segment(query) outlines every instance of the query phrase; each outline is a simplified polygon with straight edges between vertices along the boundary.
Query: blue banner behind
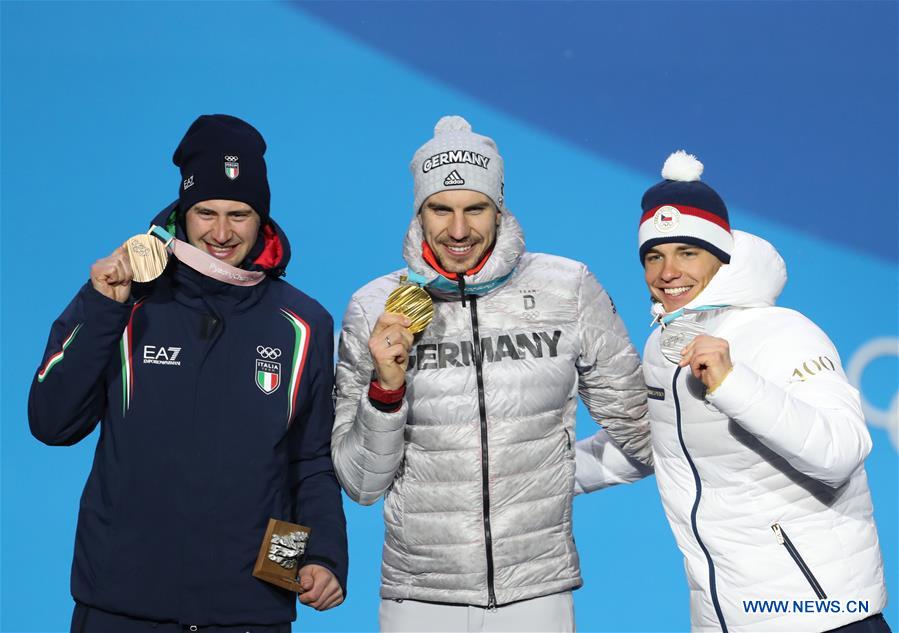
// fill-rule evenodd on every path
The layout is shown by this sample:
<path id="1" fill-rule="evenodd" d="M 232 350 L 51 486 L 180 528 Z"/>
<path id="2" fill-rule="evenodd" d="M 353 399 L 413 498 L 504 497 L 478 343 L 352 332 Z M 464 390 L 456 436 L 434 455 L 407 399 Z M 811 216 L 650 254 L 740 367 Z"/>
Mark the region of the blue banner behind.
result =
<path id="1" fill-rule="evenodd" d="M 90 466 L 96 434 L 72 448 L 46 448 L 28 434 L 25 401 L 52 322 L 86 278 L 91 262 L 109 253 L 176 196 L 179 176 L 169 157 L 185 129 L 199 113 L 226 112 L 251 120 L 267 138 L 273 214 L 291 238 L 295 256 L 287 279 L 321 301 L 338 322 L 352 292 L 373 277 L 401 266 L 401 242 L 413 209 L 408 161 L 442 114 L 459 113 L 497 141 L 506 162 L 507 203 L 523 223 L 529 248 L 584 260 L 611 292 L 639 349 L 649 334 L 648 300 L 635 250 L 640 200 L 669 152 L 684 147 L 707 163 L 704 178 L 728 200 L 733 226 L 766 236 L 786 259 L 790 280 L 780 303 L 803 311 L 831 336 L 864 400 L 875 448 L 867 462 L 890 591 L 897 588 L 897 347 L 897 4 L 892 2 L 574 3 L 4 3 L 0 3 L 2 38 L 2 226 L 0 231 L 2 359 L 2 631 L 66 631 L 72 605 L 68 584 L 78 500 Z M 579 630 L 679 631 L 689 628 L 688 592 L 681 562 L 651 479 L 575 500 L 575 529 L 586 585 L 575 594 Z M 379 506 L 364 508 L 346 500 L 352 561 L 347 604 L 323 614 L 302 608 L 295 629 L 307 631 L 376 630 L 382 521 Z M 578 435 L 592 434 L 596 424 L 580 411 Z M 886 614 L 895 627 L 898 612 L 892 600 Z"/>

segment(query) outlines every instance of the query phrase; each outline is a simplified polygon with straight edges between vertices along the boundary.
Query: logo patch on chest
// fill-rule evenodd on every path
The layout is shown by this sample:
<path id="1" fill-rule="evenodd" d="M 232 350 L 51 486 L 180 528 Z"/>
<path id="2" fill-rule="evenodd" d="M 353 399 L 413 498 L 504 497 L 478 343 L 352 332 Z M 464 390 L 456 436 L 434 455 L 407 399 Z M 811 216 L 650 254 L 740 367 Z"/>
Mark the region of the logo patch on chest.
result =
<path id="1" fill-rule="evenodd" d="M 665 392 L 663 388 L 647 386 L 647 396 L 652 399 L 659 400 L 665 400 Z"/>
<path id="2" fill-rule="evenodd" d="M 145 345 L 143 349 L 143 364 L 149 364 L 175 366 L 180 366 L 181 362 L 179 358 L 182 348 L 180 347 L 170 347 L 149 345 Z"/>
<path id="3" fill-rule="evenodd" d="M 267 395 L 274 393 L 281 384 L 281 364 L 274 361 L 281 356 L 281 350 L 277 348 L 258 346 L 256 349 L 258 355 L 263 357 L 255 360 L 255 381 L 257 386 Z"/>

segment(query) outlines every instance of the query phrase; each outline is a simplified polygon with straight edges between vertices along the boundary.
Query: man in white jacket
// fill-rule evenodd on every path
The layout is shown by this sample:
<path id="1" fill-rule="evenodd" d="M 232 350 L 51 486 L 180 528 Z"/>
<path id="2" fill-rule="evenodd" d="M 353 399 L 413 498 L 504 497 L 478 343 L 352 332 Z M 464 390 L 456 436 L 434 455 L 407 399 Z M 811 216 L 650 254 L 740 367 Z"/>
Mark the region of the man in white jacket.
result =
<path id="1" fill-rule="evenodd" d="M 648 390 L 654 463 L 661 498 L 677 543 L 683 553 L 691 595 L 691 615 L 693 630 L 889 632 L 881 613 L 886 604 L 883 565 L 863 461 L 872 447 L 856 391 L 848 382 L 833 344 L 815 324 L 796 311 L 773 306 L 786 281 L 785 264 L 770 243 L 747 233 L 731 230 L 724 202 L 713 189 L 699 180 L 703 167 L 694 157 L 678 151 L 666 161 L 660 182 L 645 193 L 639 235 L 640 255 L 659 328 L 650 336 L 644 351 L 644 373 Z M 587 491 L 641 476 L 613 451 L 602 450 L 605 440 L 601 437 L 582 441 L 578 447 L 578 485 Z"/>

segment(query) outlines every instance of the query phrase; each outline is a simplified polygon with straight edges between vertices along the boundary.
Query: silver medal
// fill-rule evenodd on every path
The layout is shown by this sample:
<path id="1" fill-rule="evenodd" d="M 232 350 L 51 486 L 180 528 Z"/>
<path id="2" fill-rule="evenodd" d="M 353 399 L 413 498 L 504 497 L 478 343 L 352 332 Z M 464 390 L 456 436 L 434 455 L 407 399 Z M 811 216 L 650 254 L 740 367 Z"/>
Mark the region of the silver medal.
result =
<path id="1" fill-rule="evenodd" d="M 686 320 L 682 317 L 672 322 L 664 327 L 660 337 L 660 345 L 661 351 L 665 358 L 676 364 L 680 363 L 682 356 L 681 352 L 696 336 L 705 333 L 705 327 L 695 322 Z"/>

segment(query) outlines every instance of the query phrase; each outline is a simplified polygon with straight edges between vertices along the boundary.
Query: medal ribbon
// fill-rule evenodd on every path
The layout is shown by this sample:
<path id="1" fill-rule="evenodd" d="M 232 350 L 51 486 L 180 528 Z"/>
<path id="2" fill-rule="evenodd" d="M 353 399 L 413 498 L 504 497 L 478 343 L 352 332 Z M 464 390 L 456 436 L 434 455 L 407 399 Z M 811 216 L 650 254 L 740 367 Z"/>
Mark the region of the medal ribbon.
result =
<path id="1" fill-rule="evenodd" d="M 439 275 L 434 279 L 429 282 L 425 277 L 416 273 L 409 268 L 407 272 L 409 282 L 425 287 L 429 287 L 446 292 L 453 292 L 458 293 L 459 286 L 457 282 L 452 281 L 441 275 Z M 487 293 L 506 282 L 513 272 L 511 272 L 501 277 L 490 281 L 477 284 L 465 284 L 466 294 L 480 296 Z"/>
<path id="2" fill-rule="evenodd" d="M 655 317 L 663 326 L 667 325 L 679 318 L 683 316 L 685 312 L 683 308 L 682 308 L 674 312 L 667 314 L 662 313 L 659 317 Z M 709 311 L 730 307 L 726 305 L 704 305 L 689 309 L 691 311 L 700 312 Z"/>
<path id="3" fill-rule="evenodd" d="M 243 270 L 221 261 L 188 243 L 178 239 L 159 226 L 153 225 L 150 232 L 163 240 L 168 251 L 184 264 L 206 276 L 231 285 L 240 286 L 254 286 L 260 283 L 265 277 L 265 273 L 261 271 L 249 271 Z"/>

